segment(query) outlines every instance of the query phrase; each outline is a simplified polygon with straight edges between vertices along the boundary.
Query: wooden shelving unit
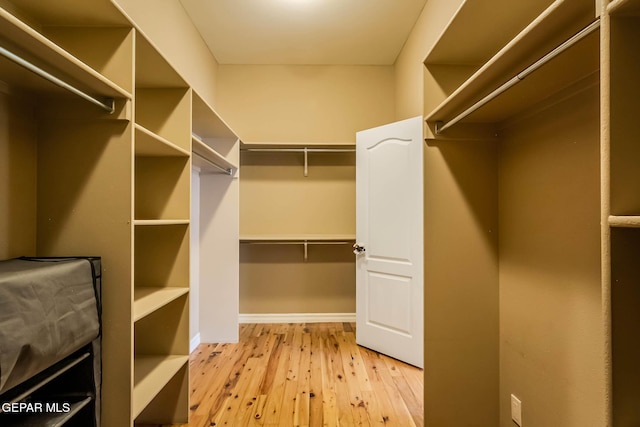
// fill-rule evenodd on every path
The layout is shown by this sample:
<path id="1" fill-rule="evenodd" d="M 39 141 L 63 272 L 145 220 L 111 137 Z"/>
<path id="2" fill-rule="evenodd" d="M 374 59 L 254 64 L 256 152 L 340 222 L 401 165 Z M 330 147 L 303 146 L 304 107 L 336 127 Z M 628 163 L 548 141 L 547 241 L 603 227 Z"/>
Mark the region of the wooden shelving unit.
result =
<path id="1" fill-rule="evenodd" d="M 134 339 L 132 413 L 136 423 L 165 423 L 188 422 L 188 380 L 173 381 L 174 377 L 188 378 L 189 330 L 188 320 L 189 262 L 191 119 L 191 90 L 148 40 L 138 33 L 136 41 L 135 106 L 135 144 L 134 299 L 133 305 Z M 168 407 L 163 403 L 167 396 L 182 396 L 176 405 Z"/>
<path id="2" fill-rule="evenodd" d="M 20 237 L 8 236 L 10 253 L 38 256 L 99 255 L 108 274 L 103 291 L 103 350 L 102 427 L 119 427 L 148 422 L 164 424 L 188 421 L 189 259 L 192 89 L 121 9 L 111 0 L 36 2 L 28 0 L 10 0 L 0 5 L 0 46 L 100 102 L 114 99 L 115 111 L 111 114 L 5 58 L 0 58 L 0 78 L 9 88 L 0 97 L 13 125 L 0 145 L 11 154 L 11 163 L 21 166 L 6 177 L 21 195 L 20 202 L 9 201 Z M 73 404 L 73 410 L 82 410 L 83 399 Z"/>
<path id="3" fill-rule="evenodd" d="M 601 41 L 607 28 L 597 1 L 585 0 L 526 1 L 522 2 L 466 0 L 460 6 L 424 59 L 424 106 L 429 167 L 425 167 L 425 226 L 426 260 L 425 313 L 444 322 L 425 322 L 425 359 L 432 361 L 425 373 L 425 396 L 435 396 L 425 407 L 427 425 L 447 416 L 449 424 L 468 424 L 470 417 L 441 409 L 462 396 L 442 396 L 443 388 L 461 390 L 473 382 L 481 387 L 463 398 L 488 411 L 475 411 L 473 421 L 491 425 L 510 423 L 508 408 L 511 393 L 535 401 L 523 424 L 579 426 L 590 422 L 605 425 L 605 419 L 592 419 L 604 413 L 604 393 L 599 391 L 585 397 L 582 377 L 585 372 L 602 374 L 602 355 L 582 355 L 605 344 L 600 325 L 600 291 L 603 287 L 597 264 L 600 241 L 600 224 L 609 229 L 610 213 L 600 219 L 597 104 L 601 73 Z M 565 402 L 593 402 L 592 414 L 556 415 L 556 402 L 560 393 Z M 572 366 L 581 365 L 581 372 L 559 369 L 544 382 L 533 379 L 556 367 L 571 347 Z M 590 303 L 576 318 L 564 313 L 576 299 Z M 543 328 L 551 323 L 555 327 L 541 336 L 523 338 L 529 328 Z M 455 358 L 455 354 L 479 354 L 477 366 Z M 563 51 L 563 45 L 586 28 L 590 34 Z M 465 315 L 449 323 L 447 308 L 455 306 Z M 444 380 L 431 372 L 456 371 L 458 377 Z M 562 49 L 560 53 L 529 74 L 529 70 Z M 555 304 L 564 297 L 569 304 Z M 491 373 L 491 380 L 479 372 Z M 494 402 L 498 410 L 489 409 Z"/>
<path id="4" fill-rule="evenodd" d="M 193 268 L 196 276 L 191 279 L 192 289 L 199 294 L 199 301 L 224 300 L 225 304 L 213 311 L 194 300 L 192 304 L 192 312 L 196 313 L 197 331 L 202 342 L 235 342 L 238 338 L 239 264 L 239 249 L 238 244 L 239 188 L 240 140 L 236 133 L 206 101 L 193 89 L 192 94 L 192 162 L 197 175 L 193 179 L 198 181 L 199 194 L 193 196 L 193 215 L 198 218 L 198 224 L 193 226 L 192 231 L 193 246 L 199 249 L 192 256 Z"/>

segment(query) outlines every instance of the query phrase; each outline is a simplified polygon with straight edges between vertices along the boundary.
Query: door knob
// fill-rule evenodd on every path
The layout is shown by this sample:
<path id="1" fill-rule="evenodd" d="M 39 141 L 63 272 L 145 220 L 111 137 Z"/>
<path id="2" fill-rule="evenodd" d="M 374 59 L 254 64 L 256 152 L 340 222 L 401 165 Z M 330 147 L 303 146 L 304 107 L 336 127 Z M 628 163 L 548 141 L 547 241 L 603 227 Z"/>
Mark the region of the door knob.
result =
<path id="1" fill-rule="evenodd" d="M 353 252 L 355 255 L 359 255 L 365 252 L 366 251 L 365 247 L 357 243 L 356 242 L 353 246 L 354 249 Z"/>

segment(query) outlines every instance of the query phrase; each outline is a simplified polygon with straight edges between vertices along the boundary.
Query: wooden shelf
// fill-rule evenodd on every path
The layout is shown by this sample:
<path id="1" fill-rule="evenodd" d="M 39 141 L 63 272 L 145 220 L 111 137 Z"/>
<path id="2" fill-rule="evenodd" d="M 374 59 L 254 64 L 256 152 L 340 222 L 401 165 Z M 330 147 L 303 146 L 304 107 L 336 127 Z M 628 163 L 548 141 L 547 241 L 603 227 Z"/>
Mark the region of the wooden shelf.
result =
<path id="1" fill-rule="evenodd" d="M 192 97 L 192 125 L 193 133 L 202 139 L 212 138 L 219 139 L 229 139 L 238 140 L 237 134 L 231 128 L 205 100 L 194 90 Z"/>
<path id="2" fill-rule="evenodd" d="M 190 156 L 189 151 L 182 148 L 138 124 L 135 124 L 135 148 L 136 156 L 161 157 L 161 156 L 172 157 L 186 157 Z"/>
<path id="3" fill-rule="evenodd" d="M 493 0 L 490 8 L 483 2 L 464 1 L 425 58 L 425 65 L 445 64 L 472 65 L 480 66 L 497 53 L 500 47 L 504 46 L 528 25 L 532 19 L 542 13 L 549 2 L 540 1 L 530 2 L 518 2 L 514 8 L 514 2 L 510 0 Z M 497 27 L 501 31 L 494 31 Z M 477 36 L 482 33 L 482 37 Z"/>
<path id="4" fill-rule="evenodd" d="M 132 410 L 133 418 L 137 417 L 172 378 L 176 373 L 188 363 L 189 356 L 185 355 L 151 356 L 139 356 L 137 355 L 134 360 L 134 384 Z"/>
<path id="5" fill-rule="evenodd" d="M 607 11 L 610 15 L 615 16 L 640 16 L 640 1 L 636 0 L 615 0 L 607 5 Z"/>
<path id="6" fill-rule="evenodd" d="M 98 96 L 132 99 L 132 94 L 110 80 L 20 20 L 4 9 L 0 8 L 0 38 L 11 41 L 3 44 L 9 50 L 64 81 L 69 83 L 88 93 Z M 0 69 L 4 81 L 12 85 L 45 91 L 60 91 L 63 90 L 6 59 L 2 58 L 0 62 Z"/>
<path id="7" fill-rule="evenodd" d="M 134 225 L 139 226 L 162 226 L 183 225 L 189 225 L 190 221 L 189 219 L 163 219 L 143 220 L 134 220 Z"/>
<path id="8" fill-rule="evenodd" d="M 578 4 L 574 1 L 557 0 L 492 57 L 426 117 L 427 122 L 448 121 L 487 95 L 593 21 L 593 5 L 588 2 Z M 465 119 L 466 123 L 497 123 L 502 122 L 581 80 L 594 76 L 599 68 L 599 39 L 597 32 L 592 34 L 543 66 L 516 85 Z M 449 40 L 444 35 L 440 40 Z M 433 60 L 432 54 L 426 60 Z"/>
<path id="9" fill-rule="evenodd" d="M 192 151 L 202 157 L 202 158 L 194 157 L 192 162 L 197 166 L 206 169 L 211 167 L 207 162 L 207 161 L 215 164 L 226 170 L 231 170 L 232 172 L 239 167 L 228 160 L 222 155 L 199 139 L 193 136 L 192 141 Z M 202 160 L 203 157 L 205 161 Z"/>
<path id="10" fill-rule="evenodd" d="M 9 0 L 16 9 L 10 11 L 18 16 L 24 15 L 41 26 L 58 26 L 127 27 L 131 24 L 119 7 L 109 0 L 93 0 L 89 2 L 79 2 L 75 0 L 58 0 L 54 2 L 25 0 Z"/>
<path id="11" fill-rule="evenodd" d="M 189 292 L 189 287 L 139 287 L 134 290 L 133 316 L 134 322 L 141 319 Z"/>
<path id="12" fill-rule="evenodd" d="M 608 222 L 611 227 L 628 228 L 640 228 L 640 216 L 609 216 Z"/>

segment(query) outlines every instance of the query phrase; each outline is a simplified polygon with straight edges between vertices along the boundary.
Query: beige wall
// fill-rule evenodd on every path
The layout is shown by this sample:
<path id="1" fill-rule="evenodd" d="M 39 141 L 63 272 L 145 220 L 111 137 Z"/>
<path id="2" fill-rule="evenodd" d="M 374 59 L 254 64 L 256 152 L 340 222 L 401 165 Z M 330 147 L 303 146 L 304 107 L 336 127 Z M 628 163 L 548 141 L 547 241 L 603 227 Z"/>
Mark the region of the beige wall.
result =
<path id="1" fill-rule="evenodd" d="M 441 33 L 463 1 L 459 0 L 428 0 L 424 8 L 395 63 L 395 99 L 396 121 L 424 114 L 424 100 L 425 96 L 424 83 L 425 76 L 423 63 L 429 51 L 433 46 Z M 434 100 L 434 108 L 444 97 L 444 92 L 435 85 L 428 87 L 427 97 Z"/>
<path id="2" fill-rule="evenodd" d="M 393 66 L 322 66 L 250 65 L 220 65 L 218 72 L 218 102 L 220 113 L 239 134 L 243 142 L 298 142 L 302 143 L 343 142 L 355 142 L 355 132 L 393 121 L 394 113 L 394 95 Z"/>
<path id="3" fill-rule="evenodd" d="M 506 129 L 502 137 L 500 171 L 500 390 L 501 426 L 512 426 L 510 415 L 510 394 L 514 393 L 523 403 L 523 415 L 526 426 L 605 426 L 603 343 L 600 292 L 599 102 L 598 87 L 593 87 L 570 99 L 559 103 Z"/>
<path id="4" fill-rule="evenodd" d="M 36 255 L 36 211 L 37 177 L 36 173 L 37 165 L 37 127 L 29 120 L 34 114 L 33 108 L 26 102 L 24 97 L 12 93 L 10 88 L 0 86 L 0 259 L 4 259 L 21 256 Z"/>

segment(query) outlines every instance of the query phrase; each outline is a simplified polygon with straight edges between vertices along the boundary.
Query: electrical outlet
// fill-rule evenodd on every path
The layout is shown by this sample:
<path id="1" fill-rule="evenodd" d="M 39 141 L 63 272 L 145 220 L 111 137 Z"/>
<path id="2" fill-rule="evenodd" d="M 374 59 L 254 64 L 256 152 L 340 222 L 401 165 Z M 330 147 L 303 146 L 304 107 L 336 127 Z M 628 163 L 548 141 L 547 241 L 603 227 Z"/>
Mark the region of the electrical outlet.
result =
<path id="1" fill-rule="evenodd" d="M 522 427 L 522 404 L 521 402 L 515 395 L 511 394 L 511 415 L 513 422 L 515 422 L 518 426 Z"/>

